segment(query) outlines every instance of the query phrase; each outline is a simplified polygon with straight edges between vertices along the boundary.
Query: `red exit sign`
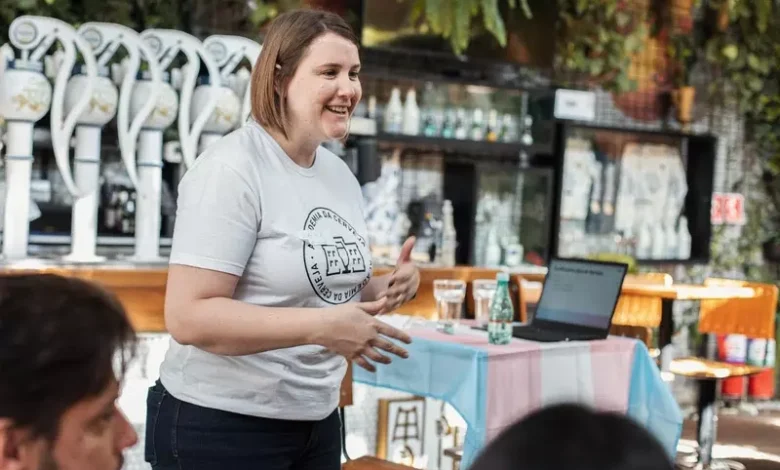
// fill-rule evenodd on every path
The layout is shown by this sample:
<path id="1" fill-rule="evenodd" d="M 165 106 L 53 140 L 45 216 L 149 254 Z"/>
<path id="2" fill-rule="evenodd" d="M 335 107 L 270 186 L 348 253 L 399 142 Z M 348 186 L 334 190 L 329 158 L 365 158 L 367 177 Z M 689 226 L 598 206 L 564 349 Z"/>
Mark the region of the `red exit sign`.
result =
<path id="1" fill-rule="evenodd" d="M 745 200 L 743 194 L 733 193 L 714 193 L 712 198 L 711 213 L 711 223 L 715 225 L 721 225 L 725 224 L 732 225 L 744 225 L 746 221 L 745 212 Z"/>

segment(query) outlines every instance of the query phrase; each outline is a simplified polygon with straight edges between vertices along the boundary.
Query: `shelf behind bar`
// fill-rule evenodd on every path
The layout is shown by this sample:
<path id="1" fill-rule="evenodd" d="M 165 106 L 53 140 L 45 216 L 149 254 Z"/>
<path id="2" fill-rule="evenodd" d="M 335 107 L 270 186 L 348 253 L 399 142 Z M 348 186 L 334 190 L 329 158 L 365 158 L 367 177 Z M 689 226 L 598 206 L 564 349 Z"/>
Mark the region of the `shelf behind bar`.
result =
<path id="1" fill-rule="evenodd" d="M 550 151 L 549 146 L 541 144 L 526 145 L 519 142 L 496 142 L 468 140 L 398 134 L 378 133 L 375 137 L 380 147 L 396 147 L 400 146 L 412 149 L 439 151 L 447 153 L 476 156 L 482 156 L 496 158 L 519 159 L 521 152 L 525 151 L 529 156 Z"/>

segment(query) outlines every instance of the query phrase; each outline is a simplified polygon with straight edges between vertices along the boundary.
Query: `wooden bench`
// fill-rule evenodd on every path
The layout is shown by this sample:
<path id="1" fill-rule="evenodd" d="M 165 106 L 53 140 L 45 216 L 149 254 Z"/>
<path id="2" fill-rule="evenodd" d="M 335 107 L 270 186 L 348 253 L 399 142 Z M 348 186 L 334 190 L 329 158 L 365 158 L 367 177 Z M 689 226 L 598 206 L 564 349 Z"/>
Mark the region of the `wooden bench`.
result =
<path id="1" fill-rule="evenodd" d="M 342 470 L 414 470 L 414 467 L 411 467 L 383 460 L 370 456 L 364 456 L 357 459 L 347 462 L 342 465 Z"/>

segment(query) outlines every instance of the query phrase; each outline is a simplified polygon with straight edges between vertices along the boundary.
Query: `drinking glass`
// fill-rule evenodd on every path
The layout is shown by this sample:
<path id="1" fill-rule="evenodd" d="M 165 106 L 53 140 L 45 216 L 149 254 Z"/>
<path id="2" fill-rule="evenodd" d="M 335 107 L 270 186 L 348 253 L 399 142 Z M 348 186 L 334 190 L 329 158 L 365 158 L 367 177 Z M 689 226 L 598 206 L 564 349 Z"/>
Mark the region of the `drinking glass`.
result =
<path id="1" fill-rule="evenodd" d="M 437 305 L 438 317 L 437 330 L 453 335 L 455 326 L 461 315 L 462 308 L 466 290 L 466 282 L 459 280 L 434 280 L 434 295 Z"/>
<path id="2" fill-rule="evenodd" d="M 479 325 L 483 325 L 488 324 L 489 316 L 490 305 L 497 288 L 497 281 L 489 279 L 478 279 L 473 281 L 473 296 L 475 311 L 475 319 Z"/>

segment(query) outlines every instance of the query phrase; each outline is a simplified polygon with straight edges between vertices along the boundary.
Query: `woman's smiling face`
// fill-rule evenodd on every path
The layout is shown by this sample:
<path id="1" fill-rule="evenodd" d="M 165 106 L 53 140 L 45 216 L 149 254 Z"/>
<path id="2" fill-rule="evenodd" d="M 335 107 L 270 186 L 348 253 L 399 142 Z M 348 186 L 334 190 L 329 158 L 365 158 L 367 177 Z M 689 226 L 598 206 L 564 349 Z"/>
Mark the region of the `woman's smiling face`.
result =
<path id="1" fill-rule="evenodd" d="M 358 75 L 360 68 L 360 60 L 357 46 L 346 38 L 331 32 L 326 32 L 314 40 L 310 45 L 290 81 L 287 88 L 286 99 L 287 113 L 291 132 L 307 139 L 323 141 L 341 139 L 347 135 L 350 117 L 362 95 L 362 90 Z"/>

